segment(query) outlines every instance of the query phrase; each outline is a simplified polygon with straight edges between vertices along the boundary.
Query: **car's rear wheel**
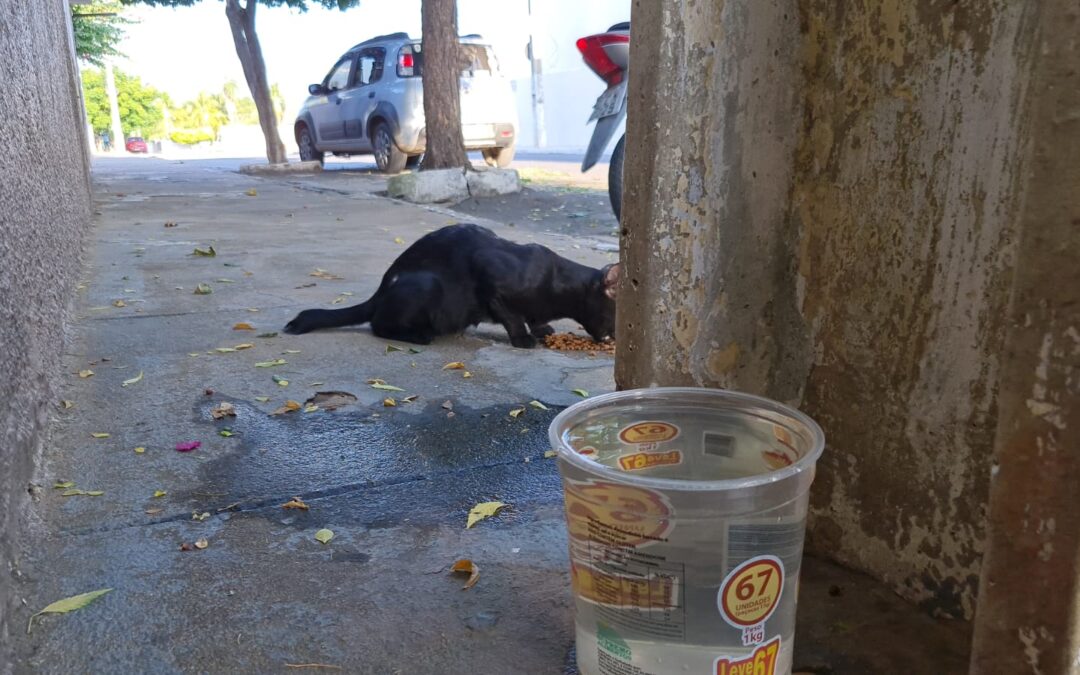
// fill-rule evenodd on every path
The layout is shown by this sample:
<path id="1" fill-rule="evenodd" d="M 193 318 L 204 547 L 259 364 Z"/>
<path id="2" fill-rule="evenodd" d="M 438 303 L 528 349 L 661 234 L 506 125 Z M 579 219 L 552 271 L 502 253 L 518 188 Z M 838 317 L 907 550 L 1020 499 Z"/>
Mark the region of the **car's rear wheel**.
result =
<path id="1" fill-rule="evenodd" d="M 394 174 L 400 173 L 405 167 L 409 157 L 398 148 L 394 142 L 388 125 L 384 122 L 377 122 L 373 129 L 372 136 L 373 153 L 378 167 L 383 173 Z"/>
<path id="2" fill-rule="evenodd" d="M 624 153 L 625 135 L 623 135 L 618 142 L 613 152 L 609 165 L 609 196 L 615 217 L 617 221 L 621 221 L 621 206 L 623 190 L 623 173 Z"/>
<path id="3" fill-rule="evenodd" d="M 510 145 L 505 147 L 487 148 L 482 150 L 482 154 L 486 164 L 493 167 L 504 168 L 509 167 L 513 160 L 515 152 L 515 145 Z"/>
<path id="4" fill-rule="evenodd" d="M 324 162 L 324 153 L 316 149 L 312 135 L 306 124 L 301 126 L 297 134 L 297 140 L 301 161 L 313 161 Z"/>

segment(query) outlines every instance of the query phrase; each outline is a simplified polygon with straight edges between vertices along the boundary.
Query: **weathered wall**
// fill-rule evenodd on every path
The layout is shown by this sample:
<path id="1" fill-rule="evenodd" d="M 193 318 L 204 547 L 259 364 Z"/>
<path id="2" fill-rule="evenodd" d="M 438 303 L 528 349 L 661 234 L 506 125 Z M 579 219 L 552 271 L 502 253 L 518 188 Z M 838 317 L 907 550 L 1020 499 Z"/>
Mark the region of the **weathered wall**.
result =
<path id="1" fill-rule="evenodd" d="M 8 635 L 22 626 L 11 619 L 16 602 L 12 580 L 17 564 L 28 482 L 48 412 L 55 403 L 51 387 L 61 353 L 65 308 L 75 288 L 83 234 L 89 224 L 90 210 L 87 157 L 74 59 L 69 39 L 67 4 L 61 0 L 34 1 L 0 2 L 0 293 L 0 470 L 0 673 L 9 670 Z"/>
<path id="2" fill-rule="evenodd" d="M 1024 156 L 1036 3 L 954 1 L 804 0 L 799 3 L 758 0 L 655 3 L 635 1 L 632 61 L 657 65 L 631 72 L 623 252 L 627 265 L 619 302 L 619 348 L 615 377 L 621 387 L 692 383 L 741 389 L 796 404 L 821 422 L 829 441 L 813 492 L 809 546 L 890 582 L 902 595 L 948 614 L 972 616 L 981 556 L 1003 342 Z"/>
<path id="3" fill-rule="evenodd" d="M 1007 315 L 1008 332 L 1001 360 L 1001 391 L 998 401 L 998 430 L 991 483 L 987 549 L 982 568 L 971 672 L 975 675 L 1003 673 L 1080 673 L 1080 390 L 1080 163 L 1080 42 L 1080 3 L 1051 3 L 1039 18 L 1037 47 L 1040 58 L 1028 85 L 1042 94 L 1033 102 L 1028 136 L 1032 155 L 1023 179 L 1024 209 L 1018 221 L 1013 291 Z"/>

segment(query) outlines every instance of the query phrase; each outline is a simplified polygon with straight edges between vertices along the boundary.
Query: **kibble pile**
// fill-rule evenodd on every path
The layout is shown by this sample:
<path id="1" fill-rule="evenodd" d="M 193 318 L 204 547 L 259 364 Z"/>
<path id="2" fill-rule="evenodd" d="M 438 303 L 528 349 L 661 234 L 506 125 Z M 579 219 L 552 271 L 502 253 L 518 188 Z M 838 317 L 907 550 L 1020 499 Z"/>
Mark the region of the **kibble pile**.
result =
<path id="1" fill-rule="evenodd" d="M 580 351 L 615 354 L 615 342 L 610 340 L 600 343 L 595 342 L 589 338 L 570 333 L 555 333 L 545 337 L 544 341 L 547 348 L 564 351 Z"/>

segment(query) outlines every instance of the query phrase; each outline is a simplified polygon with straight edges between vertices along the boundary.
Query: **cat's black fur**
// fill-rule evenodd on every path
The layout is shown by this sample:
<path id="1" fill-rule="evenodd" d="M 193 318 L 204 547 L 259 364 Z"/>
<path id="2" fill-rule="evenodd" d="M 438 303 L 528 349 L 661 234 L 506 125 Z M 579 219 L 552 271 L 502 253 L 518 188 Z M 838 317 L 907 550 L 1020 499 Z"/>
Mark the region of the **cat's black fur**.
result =
<path id="1" fill-rule="evenodd" d="M 437 336 L 458 333 L 485 320 L 500 323 L 506 330 L 514 347 L 530 348 L 553 331 L 548 322 L 565 317 L 578 321 L 595 341 L 614 336 L 615 310 L 614 291 L 619 269 L 618 263 L 599 270 L 573 262 L 538 244 L 521 245 L 501 238 L 488 229 L 471 223 L 448 226 L 425 235 L 403 252 L 385 273 L 379 287 L 367 302 L 344 309 L 305 309 L 284 327 L 286 333 L 300 334 L 323 328 L 370 323 L 375 334 L 383 338 L 427 345 Z"/>

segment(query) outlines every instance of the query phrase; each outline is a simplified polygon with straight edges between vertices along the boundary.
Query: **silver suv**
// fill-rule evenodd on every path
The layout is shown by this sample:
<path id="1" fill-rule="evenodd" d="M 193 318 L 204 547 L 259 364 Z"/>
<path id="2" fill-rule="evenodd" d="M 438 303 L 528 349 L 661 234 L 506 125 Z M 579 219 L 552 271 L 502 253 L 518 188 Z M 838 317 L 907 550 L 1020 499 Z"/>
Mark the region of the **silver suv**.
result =
<path id="1" fill-rule="evenodd" d="M 379 170 L 388 173 L 396 173 L 418 164 L 425 148 L 425 124 L 422 87 L 423 53 L 421 41 L 401 32 L 369 39 L 351 48 L 334 65 L 321 83 L 308 86 L 310 95 L 300 110 L 294 128 L 301 159 L 322 161 L 326 152 L 344 156 L 373 152 Z M 460 81 L 462 123 L 466 150 L 481 150 L 487 164 L 505 168 L 513 159 L 517 126 L 515 99 L 510 83 L 500 75 L 494 53 L 481 36 L 473 34 L 460 38 L 465 61 Z"/>

